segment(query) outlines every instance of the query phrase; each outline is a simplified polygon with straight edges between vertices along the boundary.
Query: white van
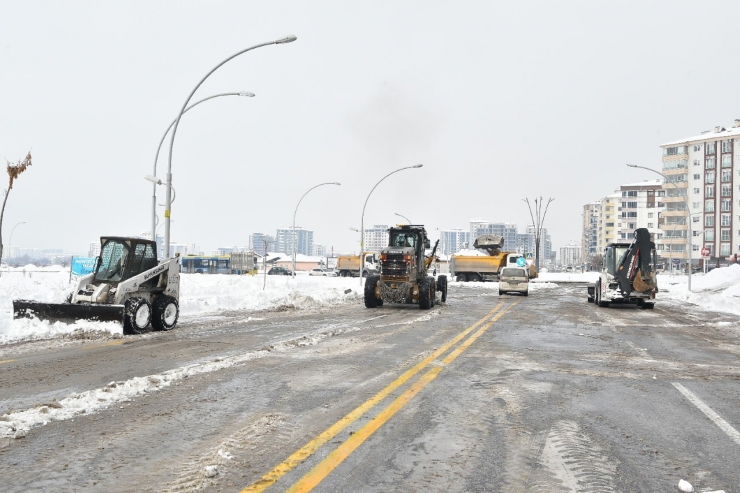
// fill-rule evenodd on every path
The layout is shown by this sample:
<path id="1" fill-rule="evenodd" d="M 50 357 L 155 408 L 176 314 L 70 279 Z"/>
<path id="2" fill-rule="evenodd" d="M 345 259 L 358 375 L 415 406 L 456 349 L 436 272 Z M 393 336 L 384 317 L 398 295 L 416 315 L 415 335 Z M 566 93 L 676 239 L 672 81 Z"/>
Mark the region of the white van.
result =
<path id="1" fill-rule="evenodd" d="M 529 277 L 527 272 L 526 267 L 508 267 L 503 268 L 499 276 L 499 295 L 510 292 L 516 292 L 521 293 L 525 296 L 528 296 Z"/>

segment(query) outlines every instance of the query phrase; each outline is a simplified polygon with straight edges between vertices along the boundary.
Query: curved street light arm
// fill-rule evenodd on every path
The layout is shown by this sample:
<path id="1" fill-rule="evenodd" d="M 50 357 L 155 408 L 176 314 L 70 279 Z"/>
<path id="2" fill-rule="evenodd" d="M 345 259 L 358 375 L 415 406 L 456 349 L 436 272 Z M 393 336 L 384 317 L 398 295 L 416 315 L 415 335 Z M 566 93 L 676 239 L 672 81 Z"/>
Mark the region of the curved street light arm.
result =
<path id="1" fill-rule="evenodd" d="M 419 168 L 423 166 L 422 164 L 418 164 L 411 166 L 403 167 L 389 173 L 379 180 L 374 186 L 369 193 L 367 197 L 363 206 L 361 221 L 361 230 L 360 253 L 360 270 L 359 274 L 360 282 L 360 286 L 362 286 L 363 273 L 364 267 L 364 215 L 367 203 L 371 195 L 380 183 L 391 175 L 406 169 Z"/>
<path id="2" fill-rule="evenodd" d="M 253 93 L 241 91 L 243 92 L 231 92 L 216 94 L 200 100 L 187 107 L 183 112 L 183 115 L 185 113 L 194 107 L 204 102 L 215 98 L 227 96 L 243 96 L 254 97 Z M 156 177 L 157 171 L 157 166 L 158 158 L 161 148 L 166 137 L 176 120 L 173 120 L 167 128 L 161 139 L 155 155 L 152 177 Z M 153 183 L 152 217 L 153 215 L 152 224 L 152 239 L 154 239 L 156 234 L 155 229 L 156 225 L 154 217 L 156 214 L 156 187 L 157 183 Z"/>
<path id="3" fill-rule="evenodd" d="M 679 193 L 679 194 L 684 200 L 688 216 L 687 224 L 688 254 L 687 252 L 688 262 L 688 278 L 687 287 L 689 292 L 691 292 L 692 267 L 692 253 L 693 249 L 692 238 L 693 234 L 690 219 L 692 214 L 689 206 L 688 197 L 688 189 L 686 194 L 680 194 L 681 189 L 676 185 L 675 181 L 671 180 L 664 174 L 656 170 L 642 166 L 631 164 L 627 164 L 627 167 L 643 169 L 660 175 L 664 180 L 664 182 L 670 183 Z"/>
<path id="4" fill-rule="evenodd" d="M 165 218 L 165 258 L 170 259 L 169 247 L 170 243 L 170 218 L 171 196 L 171 189 L 172 175 L 171 170 L 173 149 L 174 141 L 180 120 L 194 94 L 208 77 L 227 62 L 242 54 L 260 47 L 275 44 L 283 44 L 295 41 L 296 36 L 289 36 L 284 38 L 255 45 L 240 51 L 232 55 L 221 62 L 212 69 L 201 79 L 188 96 L 183 105 L 178 115 L 173 128 L 170 141 L 168 161 L 168 168 L 166 180 L 167 181 Z"/>
<path id="5" fill-rule="evenodd" d="M 398 213 L 393 213 L 396 215 L 404 219 L 410 226 L 411 222 L 407 217 L 406 217 Z"/>
<path id="6" fill-rule="evenodd" d="M 292 235 L 293 271 L 293 276 L 295 276 L 296 262 L 296 233 L 295 228 L 296 216 L 298 208 L 304 197 L 311 191 L 321 186 L 328 185 L 342 185 L 337 182 L 326 182 L 317 185 L 311 188 L 302 195 L 298 202 L 295 209 L 293 218 Z"/>

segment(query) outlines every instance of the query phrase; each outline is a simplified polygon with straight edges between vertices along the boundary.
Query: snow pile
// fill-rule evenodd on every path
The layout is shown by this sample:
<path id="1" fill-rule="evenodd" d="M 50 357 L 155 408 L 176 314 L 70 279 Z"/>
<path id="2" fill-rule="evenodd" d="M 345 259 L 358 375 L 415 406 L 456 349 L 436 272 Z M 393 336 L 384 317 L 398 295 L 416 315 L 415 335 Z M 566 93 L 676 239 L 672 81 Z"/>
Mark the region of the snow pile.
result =
<path id="1" fill-rule="evenodd" d="M 658 299 L 670 299 L 695 304 L 707 309 L 723 312 L 733 313 L 740 315 L 740 265 L 734 264 L 729 267 L 717 268 L 706 274 L 692 274 L 692 292 L 688 291 L 687 276 L 658 275 L 658 281 L 659 292 Z"/>
<path id="2" fill-rule="evenodd" d="M 498 291 L 499 287 L 499 282 L 463 282 L 451 281 L 447 283 L 449 287 L 458 287 L 475 289 L 483 291 Z M 536 292 L 542 290 L 554 289 L 558 287 L 557 283 L 547 282 L 530 282 L 529 287 L 529 292 Z"/>
<path id="3" fill-rule="evenodd" d="M 600 275 L 596 272 L 572 273 L 564 272 L 560 273 L 540 272 L 537 278 L 533 282 L 537 283 L 541 282 L 582 283 L 595 283 L 598 279 Z"/>
<path id="4" fill-rule="evenodd" d="M 194 316 L 240 310 L 252 311 L 296 308 L 301 309 L 321 307 L 357 301 L 361 298 L 358 278 L 338 278 L 299 276 L 293 278 L 286 276 L 267 276 L 266 285 L 263 291 L 264 277 L 193 274 L 181 274 L 181 321 Z M 0 344 L 20 339 L 44 339 L 60 337 L 94 337 L 101 332 L 115 336 L 122 336 L 122 327 L 119 323 L 107 322 L 78 321 L 73 324 L 43 322 L 36 320 L 13 320 L 12 303 L 13 299 L 27 299 L 52 303 L 62 302 L 73 288 L 69 281 L 69 270 L 56 266 L 47 268 L 27 267 L 2 272 L 0 276 Z"/>

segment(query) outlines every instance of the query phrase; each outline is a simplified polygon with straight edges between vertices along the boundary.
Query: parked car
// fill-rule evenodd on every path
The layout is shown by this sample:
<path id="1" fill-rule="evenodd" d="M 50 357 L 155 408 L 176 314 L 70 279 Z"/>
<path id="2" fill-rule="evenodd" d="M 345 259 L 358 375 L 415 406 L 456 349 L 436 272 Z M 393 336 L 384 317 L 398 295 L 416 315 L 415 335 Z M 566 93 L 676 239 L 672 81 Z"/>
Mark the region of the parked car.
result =
<path id="1" fill-rule="evenodd" d="M 336 272 L 332 269 L 328 269 L 317 268 L 313 269 L 309 272 L 310 277 L 311 276 L 320 276 L 335 277 L 337 276 Z"/>
<path id="2" fill-rule="evenodd" d="M 517 267 L 505 267 L 501 272 L 499 278 L 499 296 L 505 293 L 514 292 L 522 293 L 524 296 L 528 296 L 529 277 L 525 268 Z"/>
<path id="3" fill-rule="evenodd" d="M 293 274 L 292 273 L 291 271 L 283 267 L 276 267 L 278 266 L 270 268 L 270 270 L 266 273 L 269 275 L 285 275 L 289 276 Z"/>

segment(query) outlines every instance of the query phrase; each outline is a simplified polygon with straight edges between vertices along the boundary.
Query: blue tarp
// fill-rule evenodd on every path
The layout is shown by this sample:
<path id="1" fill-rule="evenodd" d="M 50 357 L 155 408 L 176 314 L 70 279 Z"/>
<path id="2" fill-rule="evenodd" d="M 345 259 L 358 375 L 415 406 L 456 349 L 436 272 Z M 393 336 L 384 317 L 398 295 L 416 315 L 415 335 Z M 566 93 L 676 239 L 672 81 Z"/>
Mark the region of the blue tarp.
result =
<path id="1" fill-rule="evenodd" d="M 95 264 L 97 257 L 73 257 L 71 265 L 71 274 L 75 276 L 80 276 L 85 275 L 90 273 L 94 271 Z"/>

